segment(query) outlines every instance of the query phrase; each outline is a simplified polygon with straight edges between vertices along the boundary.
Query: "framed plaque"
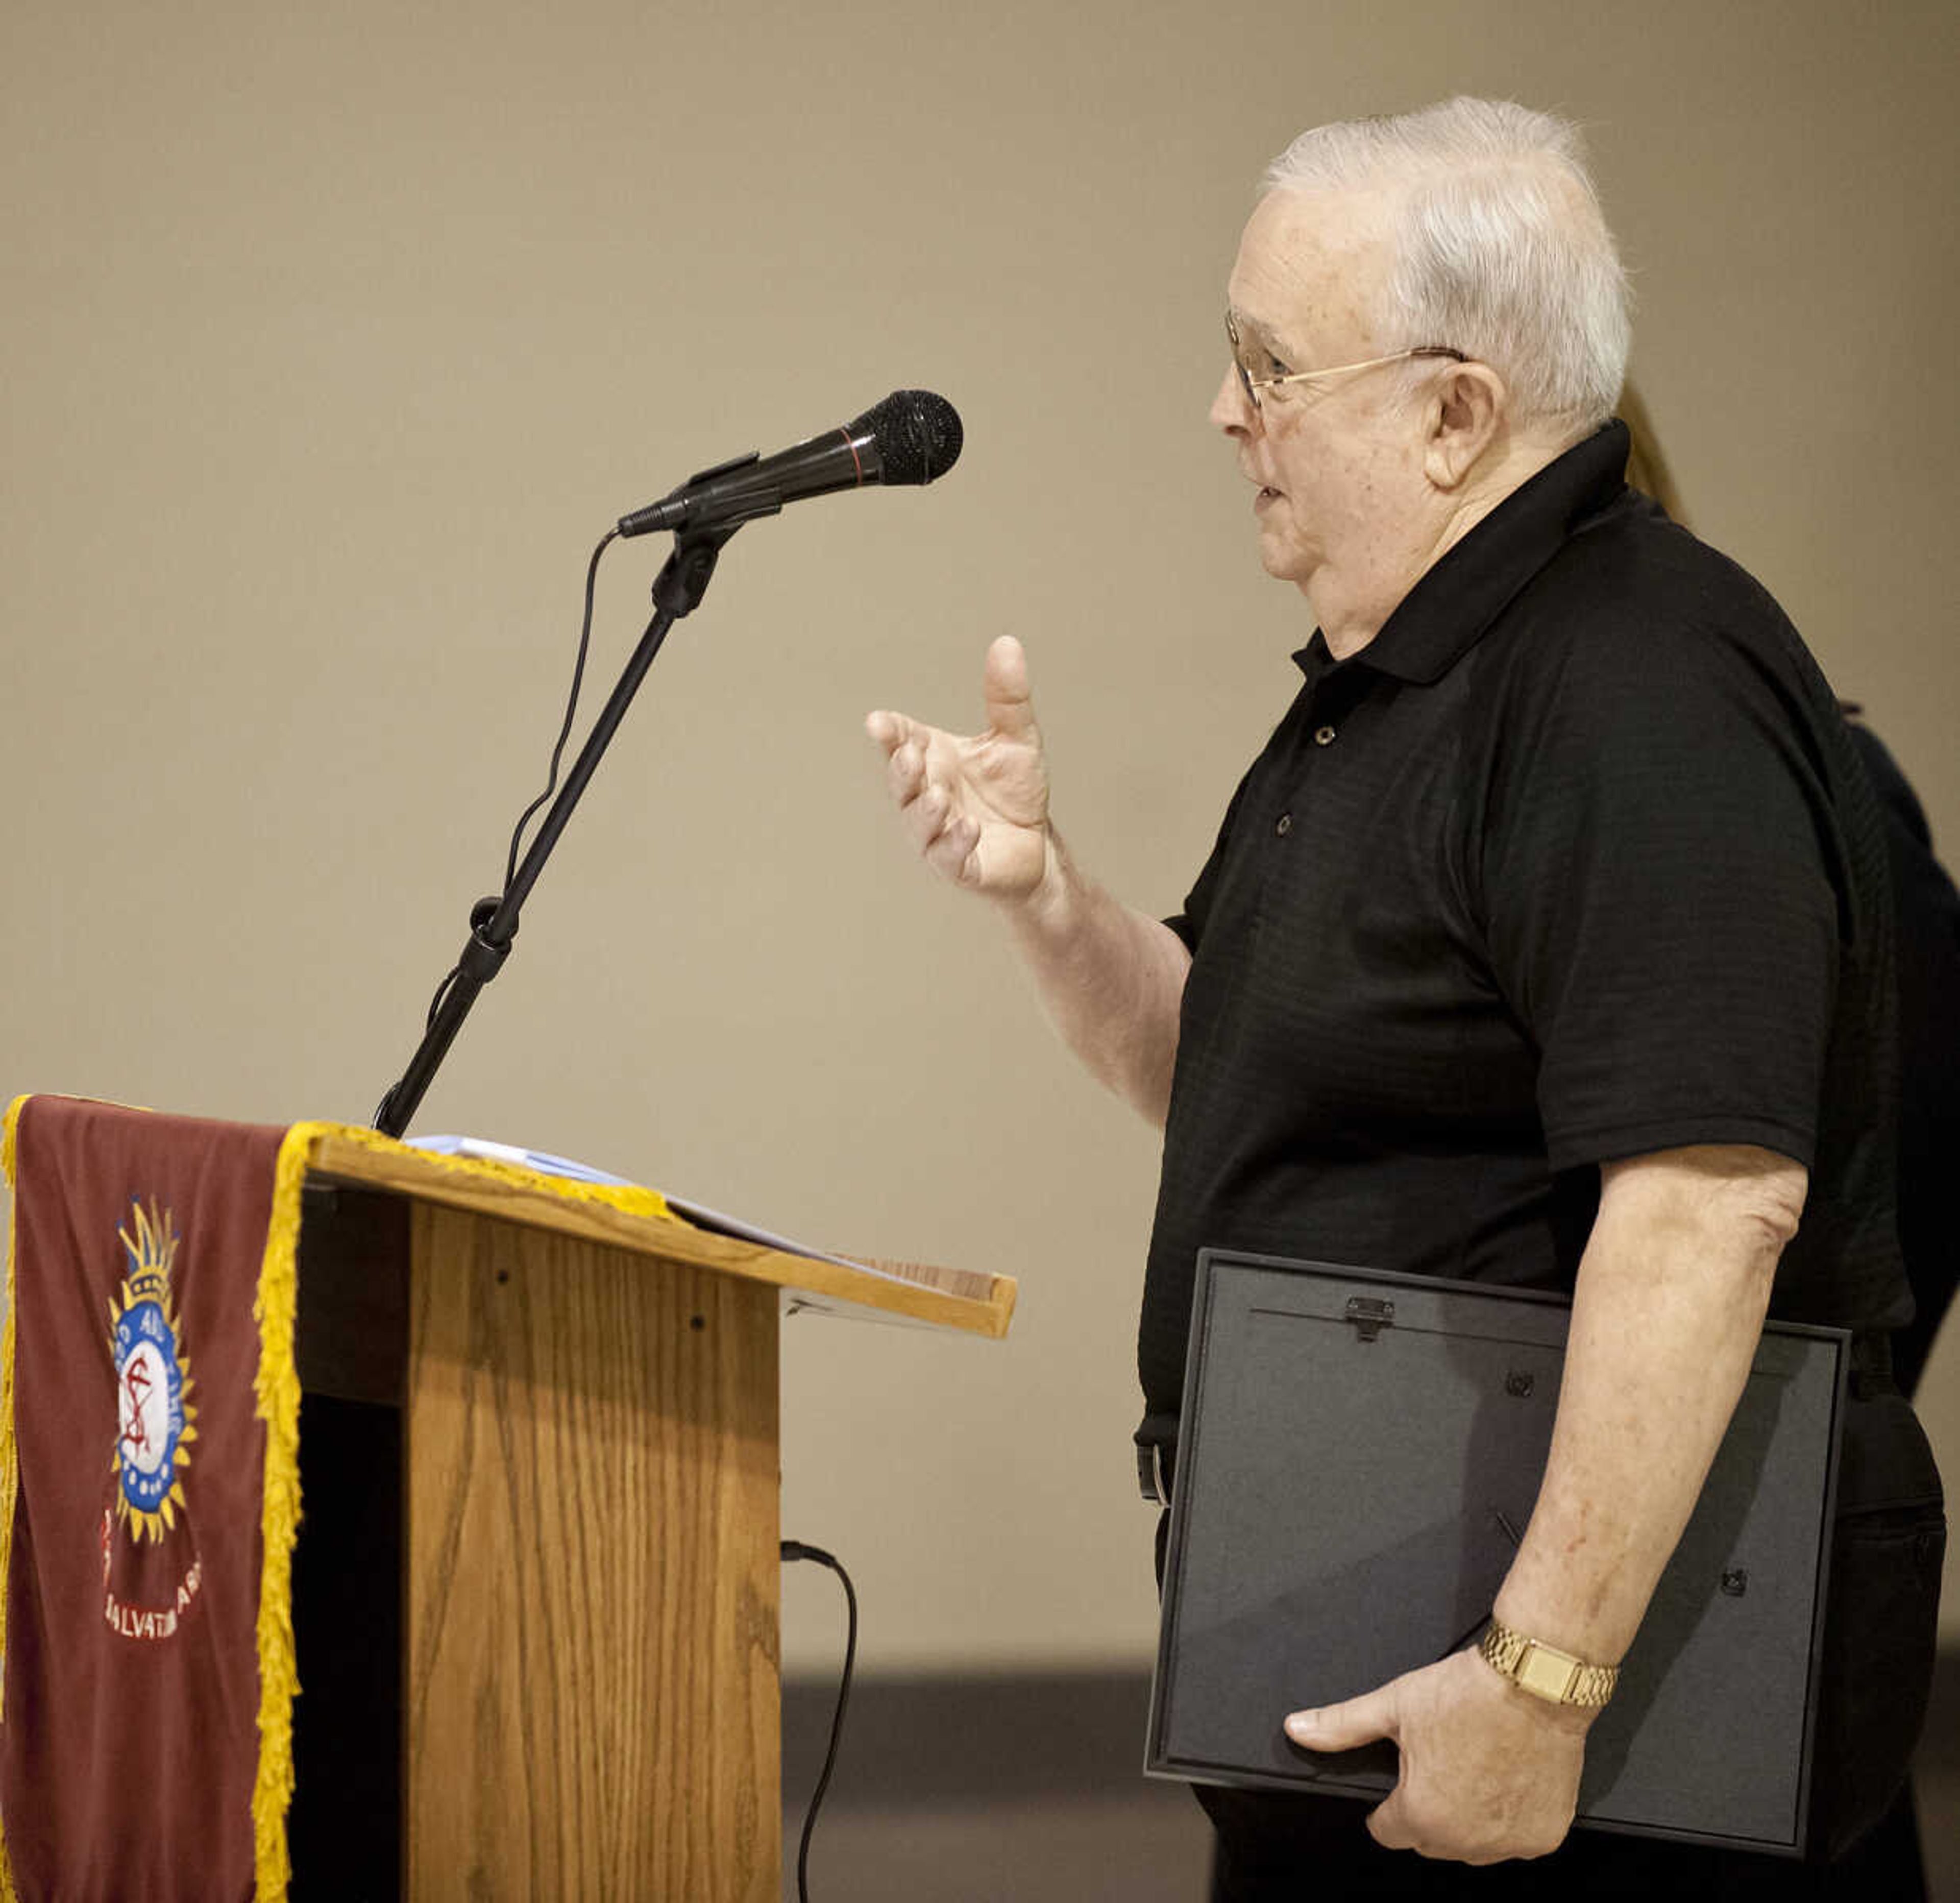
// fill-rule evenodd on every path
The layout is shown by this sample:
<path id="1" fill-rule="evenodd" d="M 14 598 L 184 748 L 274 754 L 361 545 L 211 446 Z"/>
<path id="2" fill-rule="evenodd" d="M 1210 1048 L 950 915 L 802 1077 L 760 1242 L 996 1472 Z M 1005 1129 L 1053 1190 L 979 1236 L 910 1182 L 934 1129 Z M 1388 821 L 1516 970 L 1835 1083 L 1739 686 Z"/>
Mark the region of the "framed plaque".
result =
<path id="1" fill-rule="evenodd" d="M 1393 1745 L 1319 1755 L 1293 1746 L 1281 1727 L 1287 1711 L 1348 1699 L 1476 1640 L 1530 1516 L 1551 1441 L 1570 1311 L 1564 1297 L 1538 1292 L 1207 1250 L 1198 1268 L 1145 1769 L 1181 1779 L 1381 1798 L 1396 1780 Z M 1621 1671 L 1617 1692 L 1589 1734 L 1578 1823 L 1796 1856 L 1803 1846 L 1838 1452 L 1850 1354 L 1846 1331 L 1769 1323 L 1724 1442 Z"/>

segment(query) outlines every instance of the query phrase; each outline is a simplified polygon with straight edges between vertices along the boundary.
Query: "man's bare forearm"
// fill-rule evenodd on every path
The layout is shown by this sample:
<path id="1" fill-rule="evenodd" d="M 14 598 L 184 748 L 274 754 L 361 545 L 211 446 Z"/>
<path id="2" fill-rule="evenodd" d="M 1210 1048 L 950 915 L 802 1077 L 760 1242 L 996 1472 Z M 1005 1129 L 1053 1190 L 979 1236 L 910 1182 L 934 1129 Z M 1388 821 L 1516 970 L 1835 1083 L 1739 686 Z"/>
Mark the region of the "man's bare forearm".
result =
<path id="1" fill-rule="evenodd" d="M 1751 1367 L 1779 1256 L 1796 1227 L 1807 1179 L 1799 1165 L 1762 1150 L 1725 1147 L 1662 1152 L 1604 1169 L 1599 1212 L 1580 1268 L 1553 1443 L 1535 1513 L 1495 1608 L 1501 1622 L 1594 1663 L 1618 1663 L 1631 1643 L 1660 1574 L 1691 1513 Z"/>
<path id="2" fill-rule="evenodd" d="M 1094 1076 L 1160 1128 L 1166 1119 L 1177 1045 L 1181 999 L 1191 959 L 1182 942 L 1160 921 L 1125 905 L 1078 870 L 1058 836 L 1050 832 L 1048 869 L 1034 893 L 1002 905 L 1049 1015 L 1068 1045 Z"/>

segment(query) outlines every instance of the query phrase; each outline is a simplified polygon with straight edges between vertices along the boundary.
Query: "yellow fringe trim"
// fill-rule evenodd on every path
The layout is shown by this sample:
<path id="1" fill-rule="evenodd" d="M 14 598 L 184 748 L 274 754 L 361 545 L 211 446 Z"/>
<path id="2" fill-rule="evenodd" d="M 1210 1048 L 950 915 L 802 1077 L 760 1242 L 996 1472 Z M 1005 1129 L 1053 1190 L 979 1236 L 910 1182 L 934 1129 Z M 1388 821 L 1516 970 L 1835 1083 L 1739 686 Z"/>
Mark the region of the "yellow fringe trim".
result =
<path id="1" fill-rule="evenodd" d="M 11 1547 L 18 1497 L 18 1477 L 14 1414 L 15 1350 L 15 1237 L 18 1224 L 10 1219 L 5 1277 L 4 1329 L 0 1329 L 0 1720 L 4 1720 L 8 1590 L 11 1574 Z M 16 1187 L 16 1129 L 20 1115 L 28 1099 L 21 1095 L 8 1105 L 0 1137 L 0 1166 L 11 1193 Z M 0 1819 L 0 1903 L 18 1903 L 5 1841 L 4 1819 Z"/>
<path id="2" fill-rule="evenodd" d="M 292 1701 L 299 1691 L 291 1603 L 291 1568 L 301 1512 L 298 1450 L 300 1389 L 294 1351 L 298 1255 L 303 1184 L 319 1125 L 300 1124 L 288 1130 L 277 1155 L 271 1214 L 253 1310 L 259 1334 L 259 1359 L 255 1384 L 256 1413 L 266 1424 L 262 1513 L 262 1570 L 256 1633 L 259 1682 L 259 1752 L 253 1800 L 256 1896 L 261 1903 L 287 1896 L 291 1873 L 285 1823 L 293 1788 Z"/>
<path id="3" fill-rule="evenodd" d="M 378 1153 L 413 1156 L 421 1163 L 453 1173 L 539 1191 L 557 1200 L 597 1204 L 625 1214 L 685 1224 L 659 1192 L 641 1185 L 590 1183 L 531 1169 L 500 1160 L 432 1152 L 383 1135 L 369 1128 L 311 1122 L 301 1127 L 318 1136 L 329 1136 Z"/>
<path id="4" fill-rule="evenodd" d="M 14 1421 L 15 1348 L 15 1224 L 10 1220 L 5 1277 L 4 1330 L 0 1330 L 0 1721 L 5 1717 L 5 1666 L 8 1595 L 5 1586 L 8 1578 L 18 1484 L 18 1459 Z M 14 1098 L 5 1112 L 3 1132 L 0 1132 L 0 1164 L 11 1194 L 16 1183 L 16 1131 L 20 1115 L 29 1099 L 23 1096 Z"/>

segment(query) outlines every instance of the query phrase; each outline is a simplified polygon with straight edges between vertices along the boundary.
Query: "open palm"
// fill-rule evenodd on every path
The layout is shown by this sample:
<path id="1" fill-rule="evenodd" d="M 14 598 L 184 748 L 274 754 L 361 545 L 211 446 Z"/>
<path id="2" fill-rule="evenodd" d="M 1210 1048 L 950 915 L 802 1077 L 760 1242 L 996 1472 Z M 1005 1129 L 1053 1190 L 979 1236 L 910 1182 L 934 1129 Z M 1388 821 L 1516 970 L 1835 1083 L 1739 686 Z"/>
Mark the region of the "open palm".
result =
<path id="1" fill-rule="evenodd" d="M 882 710 L 867 717 L 866 730 L 887 755 L 889 789 L 916 848 L 934 868 L 963 888 L 1001 899 L 1026 897 L 1038 887 L 1049 863 L 1048 783 L 1042 744 L 1029 697 L 1025 656 L 1018 640 L 1003 635 L 988 649 L 983 677 L 988 728 L 976 735 L 956 736 L 898 713 Z"/>

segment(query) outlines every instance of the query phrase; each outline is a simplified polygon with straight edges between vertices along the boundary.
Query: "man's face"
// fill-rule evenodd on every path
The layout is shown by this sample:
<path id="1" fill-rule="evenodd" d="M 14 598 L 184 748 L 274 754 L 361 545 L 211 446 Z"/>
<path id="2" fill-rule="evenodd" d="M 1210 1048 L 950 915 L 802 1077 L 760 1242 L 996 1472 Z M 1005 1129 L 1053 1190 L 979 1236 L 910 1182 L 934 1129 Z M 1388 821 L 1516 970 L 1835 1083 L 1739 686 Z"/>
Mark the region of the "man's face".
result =
<path id="1" fill-rule="evenodd" d="M 1328 635 L 1373 616 L 1370 635 L 1408 585 L 1408 550 L 1426 498 L 1417 415 L 1393 367 L 1264 390 L 1255 410 L 1229 365 L 1210 415 L 1236 447 L 1242 472 L 1260 488 L 1255 504 L 1265 569 L 1306 592 Z M 1242 360 L 1254 377 L 1353 364 L 1386 353 L 1373 317 L 1389 266 L 1386 208 L 1378 197 L 1360 193 L 1274 192 L 1257 206 L 1242 236 L 1227 291 Z"/>

